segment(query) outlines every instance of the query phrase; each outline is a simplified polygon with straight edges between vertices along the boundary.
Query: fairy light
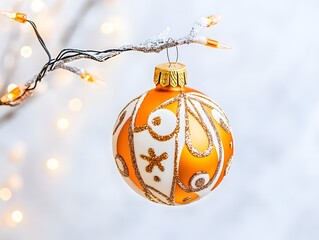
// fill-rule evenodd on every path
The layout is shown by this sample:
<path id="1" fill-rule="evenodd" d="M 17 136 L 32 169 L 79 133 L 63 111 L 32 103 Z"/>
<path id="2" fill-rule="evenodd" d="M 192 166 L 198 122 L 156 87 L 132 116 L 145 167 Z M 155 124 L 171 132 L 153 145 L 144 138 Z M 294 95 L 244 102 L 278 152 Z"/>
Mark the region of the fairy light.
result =
<path id="1" fill-rule="evenodd" d="M 69 105 L 68 105 L 70 110 L 73 112 L 78 112 L 82 110 L 83 105 L 81 100 L 77 98 L 74 98 L 69 101 Z"/>
<path id="2" fill-rule="evenodd" d="M 27 15 L 23 13 L 17 12 L 0 11 L 0 15 L 21 23 L 26 23 L 27 19 Z"/>
<path id="3" fill-rule="evenodd" d="M 4 201 L 9 201 L 11 199 L 12 195 L 12 193 L 10 189 L 6 187 L 5 187 L 1 189 L 0 190 L 0 199 Z"/>
<path id="4" fill-rule="evenodd" d="M 226 49 L 224 50 L 231 49 L 231 47 L 223 43 L 218 42 L 218 41 L 213 39 L 207 38 L 206 40 L 206 44 L 204 45 L 211 47 L 221 49 Z"/>
<path id="5" fill-rule="evenodd" d="M 11 92 L 12 91 L 16 88 L 17 88 L 17 85 L 12 83 L 13 84 L 9 84 L 7 88 L 7 92 Z"/>
<path id="6" fill-rule="evenodd" d="M 3 96 L 1 97 L 0 101 L 4 103 L 13 101 L 15 100 L 22 95 L 23 91 L 20 87 L 14 84 L 10 84 L 8 87 L 8 93 L 7 93 Z"/>
<path id="7" fill-rule="evenodd" d="M 44 3 L 40 0 L 33 0 L 31 3 L 31 7 L 32 11 L 37 13 L 42 11 L 44 7 Z"/>
<path id="8" fill-rule="evenodd" d="M 202 36 L 198 36 L 194 39 L 196 43 L 202 44 L 209 47 L 220 49 L 224 49 L 226 50 L 231 49 L 231 47 L 223 43 L 221 43 L 216 40 L 209 38 L 207 38 Z"/>
<path id="9" fill-rule="evenodd" d="M 219 16 L 211 15 L 213 16 L 209 16 L 205 18 L 204 17 L 204 21 L 206 20 L 207 27 L 210 27 L 217 24 L 222 18 L 223 17 Z"/>
<path id="10" fill-rule="evenodd" d="M 110 22 L 105 22 L 101 25 L 100 29 L 101 33 L 105 34 L 106 35 L 110 34 L 114 32 L 114 24 Z"/>
<path id="11" fill-rule="evenodd" d="M 94 77 L 90 74 L 86 72 L 84 72 L 81 76 L 81 78 L 89 82 L 95 82 L 95 81 Z"/>
<path id="12" fill-rule="evenodd" d="M 14 223 L 18 223 L 22 222 L 23 218 L 23 215 L 21 211 L 19 210 L 16 210 L 12 211 L 11 215 L 11 219 L 12 219 Z"/>
<path id="13" fill-rule="evenodd" d="M 57 122 L 57 127 L 62 130 L 63 130 L 67 129 L 69 125 L 69 121 L 65 118 L 59 118 Z"/>
<path id="14" fill-rule="evenodd" d="M 57 169 L 59 167 L 59 163 L 57 159 L 53 158 L 49 158 L 51 159 L 48 159 L 46 164 L 48 169 L 53 171 Z"/>
<path id="15" fill-rule="evenodd" d="M 21 56 L 25 58 L 29 58 L 32 54 L 32 48 L 29 46 L 23 46 L 20 51 Z"/>

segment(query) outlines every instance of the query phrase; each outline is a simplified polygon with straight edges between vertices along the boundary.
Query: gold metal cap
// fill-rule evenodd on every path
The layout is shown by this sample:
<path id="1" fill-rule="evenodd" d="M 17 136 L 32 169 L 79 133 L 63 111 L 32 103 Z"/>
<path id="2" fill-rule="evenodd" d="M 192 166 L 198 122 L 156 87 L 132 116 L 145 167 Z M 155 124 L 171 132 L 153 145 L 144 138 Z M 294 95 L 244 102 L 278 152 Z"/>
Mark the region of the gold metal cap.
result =
<path id="1" fill-rule="evenodd" d="M 155 67 L 154 78 L 154 82 L 156 85 L 159 84 L 164 87 L 168 86 L 175 87 L 179 86 L 182 87 L 187 84 L 187 73 L 185 65 L 180 63 L 162 63 L 164 64 L 160 64 Z"/>

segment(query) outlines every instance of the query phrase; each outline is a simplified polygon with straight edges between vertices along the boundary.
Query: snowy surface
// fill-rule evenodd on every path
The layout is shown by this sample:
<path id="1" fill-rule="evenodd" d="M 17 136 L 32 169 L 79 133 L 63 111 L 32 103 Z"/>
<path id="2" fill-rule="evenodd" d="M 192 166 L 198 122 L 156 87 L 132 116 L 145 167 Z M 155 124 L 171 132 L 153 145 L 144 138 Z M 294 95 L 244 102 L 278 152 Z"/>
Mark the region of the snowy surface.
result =
<path id="1" fill-rule="evenodd" d="M 91 85 L 71 74 L 61 71 L 51 74 L 42 85 L 42 90 L 29 102 L 22 106 L 10 120 L 0 123 L 0 187 L 12 184 L 12 176 L 20 177 L 20 186 L 13 187 L 13 198 L 7 202 L 0 201 L 0 240 L 37 240 L 172 239 L 207 239 L 310 240 L 319 238 L 319 157 L 317 152 L 319 145 L 319 70 L 318 63 L 319 49 L 318 16 L 319 2 L 314 0 L 215 1 L 211 0 L 193 1 L 155 1 L 137 0 L 133 1 L 109 0 L 91 1 L 92 6 L 82 19 L 77 19 L 85 0 L 43 0 L 47 7 L 40 13 L 33 13 L 30 8 L 30 1 L 5 1 L 1 0 L 0 9 L 25 11 L 37 24 L 53 54 L 66 47 L 89 49 L 105 49 L 131 43 L 137 43 L 156 35 L 169 26 L 173 37 L 186 35 L 195 19 L 211 14 L 222 14 L 224 18 L 221 23 L 203 34 L 229 44 L 234 48 L 230 51 L 216 50 L 194 45 L 180 48 L 179 60 L 187 65 L 190 78 L 188 86 L 202 91 L 219 103 L 228 115 L 234 132 L 235 144 L 235 155 L 230 173 L 216 190 L 200 201 L 185 207 L 168 207 L 151 203 L 140 197 L 127 186 L 116 169 L 111 148 L 111 137 L 113 126 L 119 112 L 131 99 L 153 87 L 152 81 L 154 66 L 167 60 L 165 52 L 157 54 L 127 53 L 103 64 L 82 60 L 76 64 L 87 69 L 106 82 L 106 87 Z M 45 55 L 36 41 L 30 27 L 0 18 L 0 88 L 6 78 L 19 84 L 35 75 L 46 60 Z M 14 227 L 7 226 L 8 213 L 19 208 L 24 214 L 23 222 Z M 76 96 L 85 104 L 80 113 L 69 112 L 68 101 Z M 100 25 L 106 20 L 115 24 L 115 32 L 109 35 L 100 34 Z M 60 167 L 55 171 L 49 171 L 46 167 L 46 161 L 53 156 L 60 161 Z M 56 122 L 59 117 L 66 117 L 70 122 L 69 129 L 62 131 L 57 129 Z M 33 49 L 32 57 L 24 60 L 19 54 L 20 48 L 29 44 Z M 0 117 L 12 109 L 0 108 Z M 78 28 L 71 27 L 75 21 L 80 21 Z"/>

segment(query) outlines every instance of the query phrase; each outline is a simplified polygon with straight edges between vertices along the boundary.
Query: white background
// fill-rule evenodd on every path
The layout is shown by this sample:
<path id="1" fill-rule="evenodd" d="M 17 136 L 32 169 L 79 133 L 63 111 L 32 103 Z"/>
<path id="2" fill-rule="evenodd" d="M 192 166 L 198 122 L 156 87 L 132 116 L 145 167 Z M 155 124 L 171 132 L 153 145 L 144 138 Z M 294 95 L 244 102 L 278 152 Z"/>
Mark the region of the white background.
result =
<path id="1" fill-rule="evenodd" d="M 212 29 L 205 30 L 202 34 L 229 44 L 234 48 L 230 51 L 215 50 L 196 45 L 179 47 L 179 60 L 187 65 L 190 79 L 189 86 L 205 93 L 222 106 L 230 119 L 235 141 L 235 155 L 230 174 L 214 192 L 198 202 L 182 207 L 169 207 L 155 204 L 143 199 L 130 189 L 121 178 L 114 163 L 111 147 L 111 137 L 114 123 L 120 110 L 133 98 L 153 87 L 152 78 L 155 65 L 167 61 L 165 52 L 158 54 L 127 53 L 104 63 L 81 61 L 76 63 L 106 82 L 106 88 L 90 84 L 69 73 L 61 71 L 50 74 L 40 86 L 41 90 L 27 103 L 16 109 L 1 107 L 0 117 L 15 109 L 13 117 L 0 122 L 0 188 L 12 184 L 12 175 L 21 180 L 19 186 L 12 187 L 13 195 L 9 202 L 0 201 L 0 240 L 46 240 L 165 239 L 238 239 L 281 240 L 318 239 L 319 209 L 319 173 L 318 169 L 319 123 L 318 11 L 319 2 L 314 0 L 175 1 L 170 0 L 154 1 L 139 0 L 125 1 L 43 0 L 45 7 L 40 13 L 34 13 L 29 6 L 32 1 L 5 1 L 1 0 L 0 9 L 26 12 L 37 24 L 51 52 L 55 55 L 63 48 L 104 49 L 132 43 L 138 43 L 157 35 L 169 25 L 172 37 L 184 36 L 188 33 L 194 21 L 203 16 L 222 13 L 224 20 Z M 21 84 L 35 75 L 46 61 L 46 57 L 29 26 L 0 18 L 0 87 L 4 88 L 4 80 Z M 12 210 L 20 209 L 24 216 L 23 221 L 14 227 L 7 222 Z M 67 103 L 75 96 L 83 101 L 83 110 L 78 113 L 71 113 Z M 100 31 L 100 25 L 106 21 L 113 23 L 115 27 L 113 34 L 103 35 Z M 19 54 L 20 48 L 27 44 L 33 48 L 32 58 L 24 59 Z M 61 164 L 56 171 L 49 171 L 46 167 L 46 161 L 54 156 Z M 61 117 L 66 117 L 70 123 L 69 129 L 62 131 L 56 128 L 56 122 Z M 173 59 L 176 52 L 170 50 Z M 82 7 L 89 2 L 90 7 Z"/>

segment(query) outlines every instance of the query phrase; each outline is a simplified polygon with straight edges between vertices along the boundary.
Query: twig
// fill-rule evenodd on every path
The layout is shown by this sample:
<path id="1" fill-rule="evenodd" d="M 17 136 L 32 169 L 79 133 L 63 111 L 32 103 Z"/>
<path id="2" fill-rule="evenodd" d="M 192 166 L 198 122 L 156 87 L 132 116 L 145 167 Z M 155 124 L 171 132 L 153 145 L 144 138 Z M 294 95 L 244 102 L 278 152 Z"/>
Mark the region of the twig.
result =
<path id="1" fill-rule="evenodd" d="M 135 45 L 125 45 L 118 48 L 110 49 L 103 51 L 71 49 L 63 49 L 56 58 L 52 59 L 51 55 L 38 31 L 36 26 L 32 21 L 28 20 L 25 14 L 20 13 L 0 12 L 0 14 L 22 23 L 28 23 L 32 26 L 41 45 L 48 55 L 49 60 L 35 77 L 26 82 L 24 86 L 17 87 L 3 96 L 0 100 L 0 105 L 16 106 L 27 99 L 40 81 L 46 76 L 48 72 L 54 71 L 58 69 L 63 69 L 71 72 L 90 82 L 94 81 L 91 75 L 84 70 L 70 65 L 68 64 L 80 59 L 88 59 L 100 62 L 104 62 L 125 52 L 132 51 L 147 53 L 158 53 L 165 49 L 187 44 L 197 43 L 216 48 L 229 49 L 227 45 L 218 42 L 218 41 L 198 35 L 199 30 L 205 27 L 209 27 L 216 24 L 219 20 L 219 17 L 213 16 L 206 17 L 195 23 L 190 32 L 190 33 L 183 37 L 176 39 L 168 38 L 168 31 L 165 32 L 154 38 L 146 40 L 145 42 Z"/>

